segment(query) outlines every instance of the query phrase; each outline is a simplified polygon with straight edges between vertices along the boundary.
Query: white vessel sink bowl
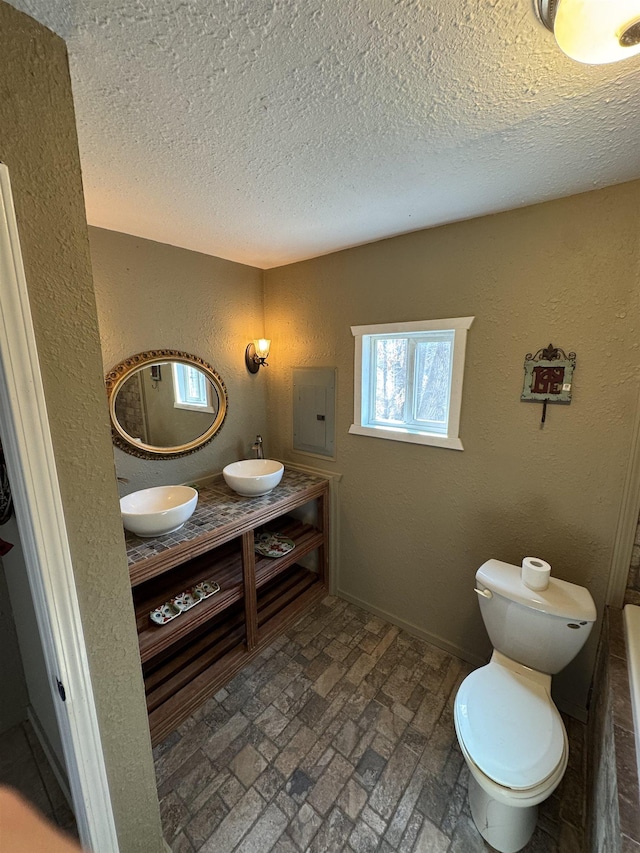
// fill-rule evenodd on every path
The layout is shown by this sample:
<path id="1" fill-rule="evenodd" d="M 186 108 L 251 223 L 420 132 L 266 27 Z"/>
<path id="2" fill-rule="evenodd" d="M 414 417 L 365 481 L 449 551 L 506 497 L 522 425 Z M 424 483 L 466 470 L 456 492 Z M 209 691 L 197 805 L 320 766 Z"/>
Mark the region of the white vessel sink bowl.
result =
<path id="1" fill-rule="evenodd" d="M 125 528 L 140 537 L 147 538 L 159 536 L 178 530 L 192 515 L 197 505 L 198 493 L 194 488 L 186 486 L 159 486 L 138 491 L 121 498 L 120 503 L 122 520 Z"/>
<path id="2" fill-rule="evenodd" d="M 236 462 L 226 466 L 223 470 L 223 476 L 227 484 L 237 493 L 243 496 L 252 497 L 265 495 L 278 485 L 282 478 L 284 470 L 283 464 L 274 460 L 264 459 L 250 459 Z"/>

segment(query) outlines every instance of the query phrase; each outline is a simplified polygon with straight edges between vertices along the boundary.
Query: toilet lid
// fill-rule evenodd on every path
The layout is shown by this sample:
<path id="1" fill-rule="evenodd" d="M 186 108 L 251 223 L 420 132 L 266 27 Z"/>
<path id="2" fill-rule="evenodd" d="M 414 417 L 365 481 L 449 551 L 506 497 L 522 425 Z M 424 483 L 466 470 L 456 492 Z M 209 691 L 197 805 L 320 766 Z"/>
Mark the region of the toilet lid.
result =
<path id="1" fill-rule="evenodd" d="M 565 741 L 564 727 L 558 711 L 543 686 L 496 663 L 491 663 L 470 674 L 463 682 L 456 697 L 455 718 L 458 734 L 471 758 L 483 773 L 500 785 L 514 789 L 525 789 L 537 786 L 554 772 L 562 759 Z"/>

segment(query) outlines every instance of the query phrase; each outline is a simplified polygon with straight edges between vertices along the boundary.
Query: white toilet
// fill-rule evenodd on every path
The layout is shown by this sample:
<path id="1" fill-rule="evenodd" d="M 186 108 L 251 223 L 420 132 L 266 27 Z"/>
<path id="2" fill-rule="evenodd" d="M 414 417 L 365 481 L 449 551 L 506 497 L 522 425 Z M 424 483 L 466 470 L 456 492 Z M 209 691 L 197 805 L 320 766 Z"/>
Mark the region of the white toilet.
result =
<path id="1" fill-rule="evenodd" d="M 537 818 L 537 805 L 549 796 L 559 784 L 567 767 L 568 745 L 564 725 L 551 697 L 551 676 L 565 667 L 582 648 L 596 619 L 596 610 L 591 594 L 584 588 L 552 577 L 545 591 L 534 591 L 523 584 L 520 567 L 491 559 L 475 573 L 482 616 L 494 649 L 490 663 L 474 671 L 463 681 L 456 696 L 454 716 L 457 737 L 470 772 L 469 799 L 474 822 L 484 839 L 501 853 L 515 853 L 526 845 L 534 831 Z"/>

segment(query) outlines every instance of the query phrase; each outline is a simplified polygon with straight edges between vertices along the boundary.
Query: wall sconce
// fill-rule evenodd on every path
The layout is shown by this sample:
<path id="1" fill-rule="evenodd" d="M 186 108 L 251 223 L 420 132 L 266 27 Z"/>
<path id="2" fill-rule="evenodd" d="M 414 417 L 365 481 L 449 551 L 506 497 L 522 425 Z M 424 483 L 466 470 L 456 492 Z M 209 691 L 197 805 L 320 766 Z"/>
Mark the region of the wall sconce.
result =
<path id="1" fill-rule="evenodd" d="M 602 64 L 618 61 L 640 53 L 640 0 L 555 0 L 534 0 L 539 18 L 544 25 L 554 33 L 558 45 L 565 54 L 577 61 L 589 64 Z"/>
<path id="2" fill-rule="evenodd" d="M 257 373 L 261 366 L 268 366 L 266 359 L 269 354 L 271 341 L 268 339 L 257 339 L 248 344 L 245 353 L 245 361 L 248 371 L 253 374 Z"/>

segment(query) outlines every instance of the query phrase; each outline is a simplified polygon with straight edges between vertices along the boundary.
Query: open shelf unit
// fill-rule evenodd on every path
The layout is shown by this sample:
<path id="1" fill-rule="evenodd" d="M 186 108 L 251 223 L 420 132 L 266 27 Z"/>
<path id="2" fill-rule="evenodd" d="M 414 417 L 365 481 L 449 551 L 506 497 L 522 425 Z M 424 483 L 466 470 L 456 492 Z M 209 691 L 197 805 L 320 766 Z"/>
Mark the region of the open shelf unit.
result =
<path id="1" fill-rule="evenodd" d="M 275 489 L 268 502 L 261 498 L 244 499 L 245 513 L 237 498 L 223 483 L 201 490 L 198 509 L 201 515 L 192 526 L 187 523 L 182 541 L 167 546 L 159 540 L 144 543 L 153 554 L 129 563 L 152 743 L 158 743 L 229 680 L 264 647 L 300 617 L 302 611 L 325 595 L 328 575 L 328 481 L 296 471 L 283 481 L 281 500 Z M 221 590 L 162 626 L 151 622 L 149 612 L 203 580 L 219 583 Z M 262 557 L 254 552 L 254 535 L 265 528 L 295 541 L 295 549 L 277 558 Z M 233 507 L 233 519 L 221 526 L 204 524 L 202 518 L 215 517 L 217 508 Z M 308 503 L 315 511 L 304 511 L 304 521 L 294 512 Z M 130 549 L 139 548 L 141 541 L 129 536 Z"/>

